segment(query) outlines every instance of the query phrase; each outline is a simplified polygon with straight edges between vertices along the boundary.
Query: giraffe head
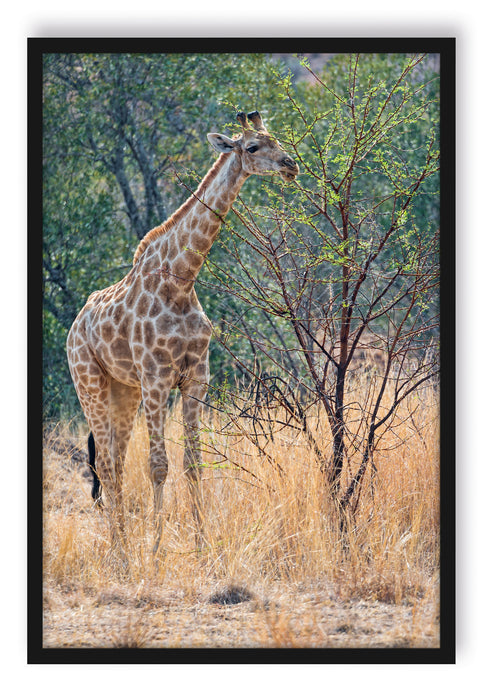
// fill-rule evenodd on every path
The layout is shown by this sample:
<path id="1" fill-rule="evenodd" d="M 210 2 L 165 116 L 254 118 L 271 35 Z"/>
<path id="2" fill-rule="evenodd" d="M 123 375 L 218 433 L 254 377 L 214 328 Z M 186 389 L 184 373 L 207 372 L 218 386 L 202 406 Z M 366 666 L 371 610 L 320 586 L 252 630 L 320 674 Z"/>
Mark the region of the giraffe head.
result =
<path id="1" fill-rule="evenodd" d="M 237 118 L 244 132 L 236 138 L 232 139 L 222 134 L 214 133 L 208 133 L 207 138 L 216 151 L 222 153 L 235 152 L 240 160 L 243 171 L 248 175 L 255 174 L 261 174 L 279 173 L 285 181 L 293 181 L 299 172 L 299 168 L 295 161 L 284 151 L 276 139 L 267 132 L 259 113 L 255 111 L 248 114 L 241 112 L 237 114 Z M 253 125 L 249 125 L 248 119 Z"/>

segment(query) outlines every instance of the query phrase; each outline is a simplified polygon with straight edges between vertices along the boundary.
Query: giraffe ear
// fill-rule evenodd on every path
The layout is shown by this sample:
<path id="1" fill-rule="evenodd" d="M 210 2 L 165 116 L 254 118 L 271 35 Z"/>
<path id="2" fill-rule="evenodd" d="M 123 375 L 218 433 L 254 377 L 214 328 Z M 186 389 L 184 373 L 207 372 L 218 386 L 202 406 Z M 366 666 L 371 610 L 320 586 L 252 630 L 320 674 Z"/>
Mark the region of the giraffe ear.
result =
<path id="1" fill-rule="evenodd" d="M 207 136 L 209 142 L 217 152 L 223 153 L 227 153 L 233 150 L 235 145 L 235 141 L 224 135 L 216 133 L 208 133 Z"/>

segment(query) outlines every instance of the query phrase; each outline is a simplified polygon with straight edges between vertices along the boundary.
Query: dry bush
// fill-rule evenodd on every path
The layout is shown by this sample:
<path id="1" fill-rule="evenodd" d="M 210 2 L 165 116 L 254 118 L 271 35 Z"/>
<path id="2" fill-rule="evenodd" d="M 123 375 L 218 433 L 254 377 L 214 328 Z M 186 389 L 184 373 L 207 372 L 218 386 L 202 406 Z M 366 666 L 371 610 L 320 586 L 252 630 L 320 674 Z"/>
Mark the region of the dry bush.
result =
<path id="1" fill-rule="evenodd" d="M 164 530 L 160 552 L 153 558 L 152 490 L 146 470 L 148 441 L 144 419 L 138 416 L 127 457 L 124 487 L 125 531 L 119 547 L 111 544 L 108 509 L 99 510 L 92 504 L 87 470 L 59 452 L 46 449 L 44 468 L 44 539 L 45 643 L 50 646 L 317 646 L 438 645 L 439 469 L 437 403 L 431 387 L 415 398 L 414 419 L 398 415 L 393 429 L 381 438 L 375 461 L 376 473 L 367 472 L 349 515 L 346 533 L 340 531 L 338 514 L 325 497 L 325 479 L 304 435 L 293 430 L 277 433 L 262 455 L 241 430 L 227 435 L 214 413 L 203 432 L 205 466 L 203 476 L 204 546 L 198 550 L 187 481 L 182 471 L 182 429 L 177 409 L 170 416 L 165 437 L 171 465 L 164 495 Z M 323 421 L 311 417 L 312 430 L 322 448 L 331 441 Z M 57 436 L 84 448 L 85 436 L 70 437 L 68 428 L 57 427 Z M 361 610 L 359 621 L 349 621 L 349 611 Z M 344 481 L 355 471 L 351 456 Z M 397 606 L 397 616 L 391 615 L 391 606 Z"/>

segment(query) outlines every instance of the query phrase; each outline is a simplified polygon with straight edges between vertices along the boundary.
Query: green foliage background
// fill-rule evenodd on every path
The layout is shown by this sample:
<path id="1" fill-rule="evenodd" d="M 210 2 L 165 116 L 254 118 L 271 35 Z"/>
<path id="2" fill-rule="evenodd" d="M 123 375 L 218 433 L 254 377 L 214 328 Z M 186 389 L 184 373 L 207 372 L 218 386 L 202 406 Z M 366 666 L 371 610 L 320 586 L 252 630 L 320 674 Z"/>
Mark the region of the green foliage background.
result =
<path id="1" fill-rule="evenodd" d="M 300 64 L 293 56 L 282 60 L 259 54 L 45 54 L 43 90 L 43 412 L 47 420 L 81 415 L 65 359 L 65 341 L 70 325 L 90 293 L 120 280 L 130 269 L 135 248 L 145 232 L 168 217 L 189 196 L 185 187 L 194 187 L 215 160 L 206 138 L 207 131 L 236 132 L 235 111 L 260 109 L 270 131 L 282 141 L 303 166 L 299 180 L 302 190 L 285 191 L 278 180 L 250 178 L 241 192 L 241 204 L 263 221 L 270 209 L 287 210 L 293 222 L 292 229 L 308 245 L 319 247 L 314 273 L 321 282 L 321 296 L 348 252 L 336 248 L 329 222 L 317 214 L 307 193 L 327 196 L 329 208 L 339 203 L 331 201 L 330 183 L 346 177 L 351 158 L 356 158 L 356 171 L 349 203 L 355 222 L 391 191 L 407 199 L 410 186 L 423 166 L 428 143 L 438 140 L 438 69 L 436 56 L 425 57 L 396 91 L 394 85 L 410 56 L 382 54 L 363 55 L 353 73 L 350 55 L 332 55 L 317 74 L 303 57 L 298 81 L 288 68 Z M 290 326 L 282 315 L 275 320 L 241 291 L 250 285 L 261 266 L 237 217 L 232 212 L 198 279 L 197 293 L 220 338 L 226 341 L 234 357 L 252 365 L 254 350 L 242 330 L 249 327 L 262 329 L 264 338 L 285 338 L 291 347 Z M 393 268 L 409 244 L 407 226 L 428 236 L 438 224 L 438 174 L 432 173 L 427 184 L 415 193 L 415 201 L 399 223 L 402 233 L 380 258 L 379 266 Z M 211 346 L 212 384 L 220 386 L 235 380 L 239 368 L 215 339 Z M 391 215 L 392 198 L 369 223 L 379 229 Z M 357 155 L 351 126 L 352 118 L 362 131 Z M 354 80 L 352 111 L 349 105 L 350 80 Z M 285 361 L 300 363 L 296 352 Z M 375 125 L 380 124 L 380 138 L 374 139 Z M 232 294 L 235 282 L 241 284 L 237 294 Z"/>

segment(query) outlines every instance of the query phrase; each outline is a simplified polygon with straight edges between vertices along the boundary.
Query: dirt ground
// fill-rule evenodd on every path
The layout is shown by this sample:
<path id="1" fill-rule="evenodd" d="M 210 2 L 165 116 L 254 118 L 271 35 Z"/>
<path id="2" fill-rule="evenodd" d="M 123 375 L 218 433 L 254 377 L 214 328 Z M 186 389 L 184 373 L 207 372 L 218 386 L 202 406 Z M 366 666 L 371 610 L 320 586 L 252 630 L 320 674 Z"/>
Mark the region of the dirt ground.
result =
<path id="1" fill-rule="evenodd" d="M 45 593 L 44 648 L 76 647 L 81 648 L 178 648 L 268 648 L 272 647 L 321 648 L 350 648 L 437 647 L 439 643 L 437 618 L 431 604 L 426 601 L 419 606 L 403 605 L 399 606 L 366 601 L 340 602 L 324 590 L 304 591 L 273 590 L 270 596 L 256 594 L 244 587 L 224 586 L 212 593 L 201 592 L 194 601 L 191 593 L 173 589 L 146 591 L 144 585 L 133 589 L 122 586 L 106 591 L 53 589 Z"/>

